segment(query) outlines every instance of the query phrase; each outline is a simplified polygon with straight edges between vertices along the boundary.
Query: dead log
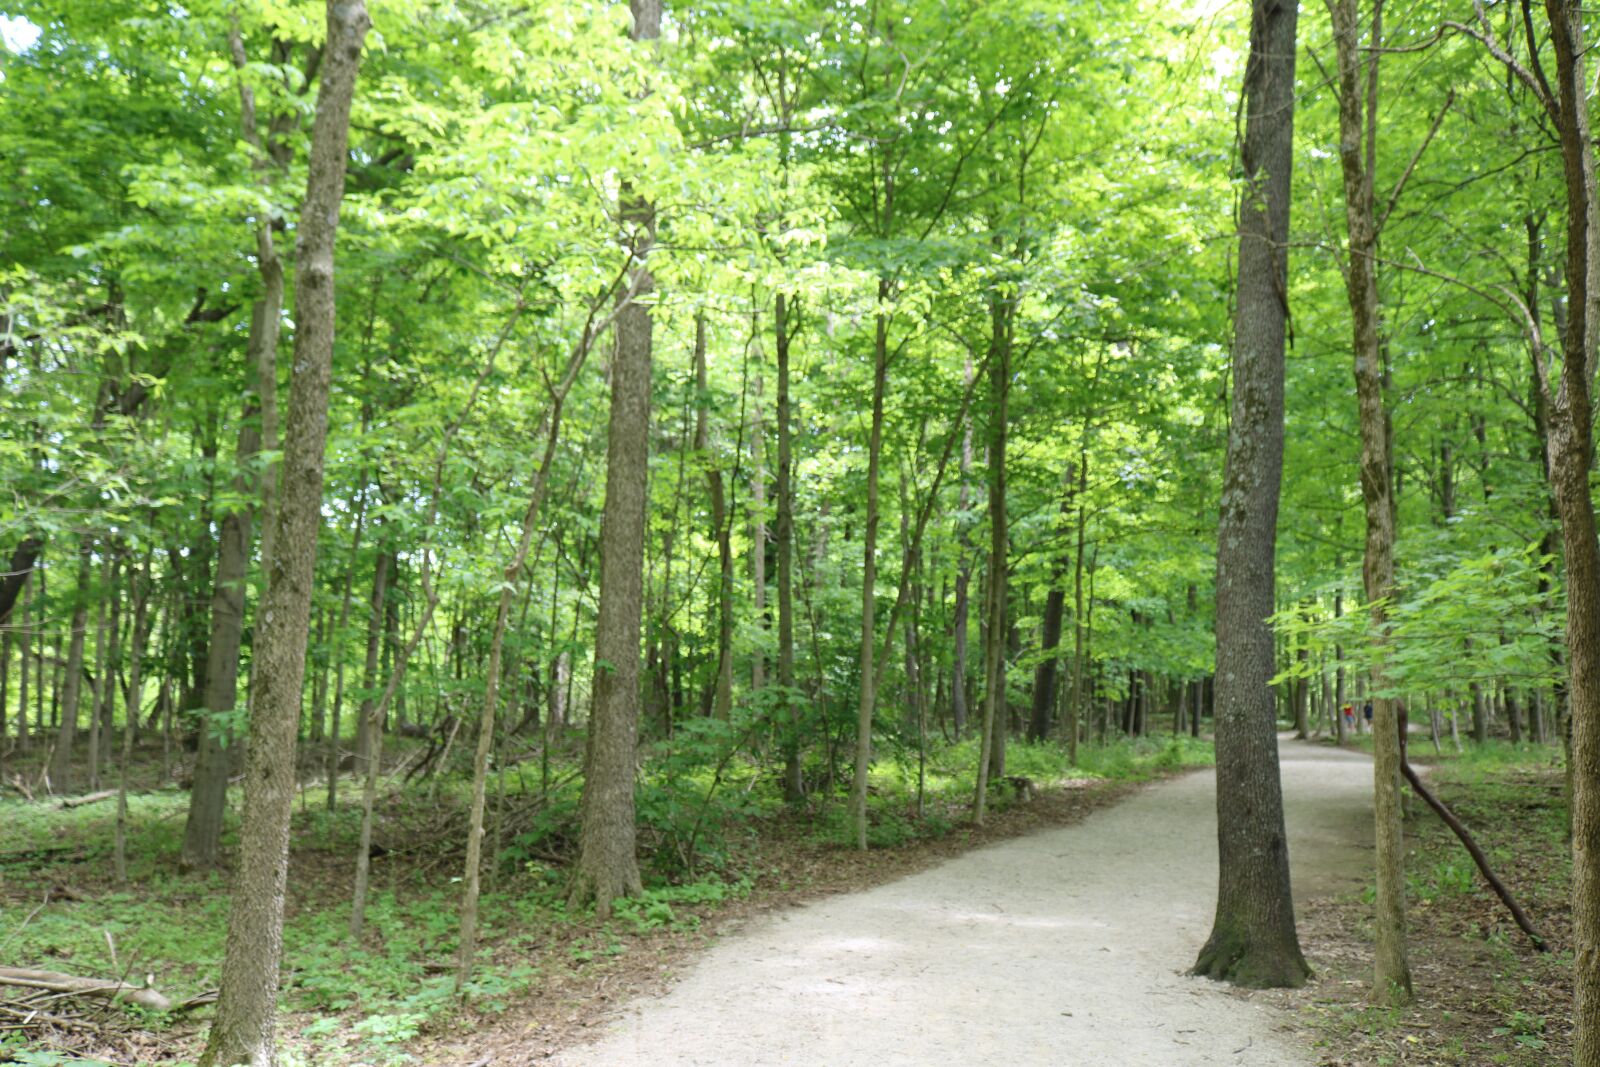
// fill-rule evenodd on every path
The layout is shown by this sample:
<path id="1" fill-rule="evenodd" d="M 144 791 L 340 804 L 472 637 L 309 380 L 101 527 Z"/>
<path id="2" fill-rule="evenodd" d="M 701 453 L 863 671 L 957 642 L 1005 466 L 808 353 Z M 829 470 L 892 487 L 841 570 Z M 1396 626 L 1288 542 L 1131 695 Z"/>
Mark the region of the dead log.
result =
<path id="1" fill-rule="evenodd" d="M 113 788 L 77 797 L 69 797 L 60 801 L 60 808 L 68 809 L 90 804 L 115 797 L 118 793 Z"/>
<path id="2" fill-rule="evenodd" d="M 1403 774 L 1414 790 L 1455 834 L 1471 856 L 1483 877 L 1504 904 L 1521 930 L 1526 934 L 1537 951 L 1546 953 L 1550 949 L 1542 935 L 1538 932 L 1525 912 L 1490 866 L 1487 858 L 1470 833 L 1450 809 L 1427 788 L 1406 759 L 1402 758 L 1401 767 Z"/>
<path id="3" fill-rule="evenodd" d="M 0 967 L 0 984 L 33 989 L 70 996 L 89 996 L 134 1003 L 149 1010 L 166 1013 L 173 1009 L 173 1002 L 152 988 L 135 986 L 124 982 L 74 976 L 56 972 L 7 967 Z"/>

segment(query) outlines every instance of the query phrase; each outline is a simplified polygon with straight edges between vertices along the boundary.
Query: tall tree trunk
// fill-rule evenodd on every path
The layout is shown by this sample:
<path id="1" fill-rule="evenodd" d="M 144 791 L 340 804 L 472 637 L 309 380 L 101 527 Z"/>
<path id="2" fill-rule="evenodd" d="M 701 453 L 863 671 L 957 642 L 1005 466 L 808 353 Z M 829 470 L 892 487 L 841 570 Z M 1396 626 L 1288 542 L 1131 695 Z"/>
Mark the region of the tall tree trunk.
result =
<path id="1" fill-rule="evenodd" d="M 138 570 L 130 575 L 130 596 L 133 602 L 132 635 L 126 706 L 118 768 L 118 789 L 114 849 L 114 875 L 118 885 L 127 883 L 126 845 L 128 818 L 128 773 L 141 706 L 143 660 L 150 627 L 148 619 L 149 560 L 148 555 Z"/>
<path id="2" fill-rule="evenodd" d="M 752 605 L 757 626 L 761 635 L 751 659 L 751 692 L 759 693 L 766 684 L 766 654 L 765 635 L 768 627 L 766 594 L 767 572 L 766 550 L 768 537 L 766 483 L 766 457 L 762 408 L 764 381 L 759 372 L 750 384 L 752 397 L 750 421 L 751 479 L 750 485 Z"/>
<path id="3" fill-rule="evenodd" d="M 986 610 L 984 721 L 974 807 L 974 820 L 980 824 L 984 821 L 989 780 L 1004 775 L 1004 753 L 1007 725 L 1005 659 L 1008 552 L 1008 521 L 1006 499 L 1006 456 L 1013 294 L 997 292 L 991 295 L 991 350 L 989 355 L 988 472 L 988 497 L 990 536 Z"/>
<path id="4" fill-rule="evenodd" d="M 805 800 L 800 755 L 801 704 L 796 698 L 793 585 L 794 579 L 794 490 L 792 436 L 793 417 L 790 390 L 790 346 L 792 338 L 786 294 L 776 295 L 774 316 L 777 371 L 778 468 L 776 479 L 777 507 L 775 537 L 777 558 L 778 638 L 778 681 L 786 711 L 784 750 L 784 789 L 786 802 L 796 806 Z"/>
<path id="5" fill-rule="evenodd" d="M 81 689 L 87 610 L 91 578 L 91 542 L 86 536 L 79 541 L 77 579 L 74 593 L 69 642 L 60 694 L 59 720 L 56 747 L 50 762 L 50 784 L 52 792 L 63 795 L 73 792 L 72 751 L 75 740 Z"/>
<path id="6" fill-rule="evenodd" d="M 1028 736 L 1030 741 L 1039 742 L 1047 738 L 1052 726 L 1051 718 L 1055 707 L 1059 659 L 1058 655 L 1064 618 L 1066 594 L 1063 582 L 1065 575 L 1065 553 L 1058 551 L 1054 555 L 1041 630 L 1041 652 L 1043 656 L 1035 671 Z M 1069 470 L 1066 481 L 1067 490 L 1060 508 L 1062 524 L 1052 535 L 1059 538 L 1072 515 L 1075 483 L 1074 473 Z"/>
<path id="7" fill-rule="evenodd" d="M 1340 153 L 1347 207 L 1348 254 L 1345 272 L 1353 329 L 1354 366 L 1361 438 L 1361 478 L 1366 518 L 1366 539 L 1363 571 L 1365 595 L 1371 605 L 1373 640 L 1377 643 L 1370 678 L 1373 706 L 1377 889 L 1375 912 L 1374 992 L 1378 1001 L 1394 1004 L 1410 1002 L 1412 990 L 1406 947 L 1404 861 L 1400 788 L 1401 739 L 1394 702 L 1382 694 L 1386 687 L 1385 648 L 1386 604 L 1394 589 L 1395 502 L 1392 493 L 1390 424 L 1384 396 L 1377 273 L 1379 227 L 1374 200 L 1378 53 L 1367 54 L 1363 79 L 1359 0 L 1334 0 L 1330 3 L 1339 68 Z M 1382 42 L 1381 0 L 1373 0 L 1370 44 Z"/>
<path id="8" fill-rule="evenodd" d="M 876 698 L 875 625 L 878 532 L 880 520 L 879 490 L 888 354 L 888 313 L 880 310 L 876 318 L 864 536 L 863 540 L 862 605 L 860 659 L 860 684 L 855 755 L 850 805 L 857 847 L 863 850 L 867 848 L 868 817 L 867 812 L 868 775 L 871 761 L 872 733 Z M 878 299 L 880 309 L 886 304 L 891 292 L 888 278 L 879 278 Z"/>
<path id="9" fill-rule="evenodd" d="M 655 221 L 653 205 L 624 188 L 622 211 L 635 264 L 629 288 L 633 300 L 617 313 L 607 441 L 607 471 L 602 531 L 600 591 L 596 622 L 593 704 L 585 751 L 579 852 L 570 899 L 574 906 L 593 901 L 597 916 L 608 918 L 614 898 L 637 895 L 643 889 L 636 856 L 634 783 L 639 710 L 640 634 L 643 599 L 643 558 L 646 521 L 653 313 L 647 301 L 655 286 L 646 260 L 654 240 Z M 631 0 L 634 42 L 656 41 L 660 34 L 661 0 Z"/>
<path id="10" fill-rule="evenodd" d="M 187 870 L 211 869 L 218 863 L 228 781 L 237 760 L 231 750 L 234 729 L 229 723 L 235 714 L 252 531 L 251 508 L 240 504 L 223 516 L 219 531 L 215 579 L 211 599 L 210 626 L 199 728 L 199 743 L 180 861 Z M 242 411 L 236 451 L 236 471 L 232 487 L 239 500 L 247 500 L 251 485 L 245 468 L 260 454 L 258 393 L 247 398 Z"/>
<path id="11" fill-rule="evenodd" d="M 1279 773 L 1273 690 L 1273 636 L 1266 619 L 1273 613 L 1276 524 L 1282 472 L 1284 360 L 1287 308 L 1287 265 L 1297 5 L 1289 0 L 1253 0 L 1249 52 L 1244 82 L 1247 117 L 1241 162 L 1245 183 L 1241 194 L 1232 407 L 1219 522 L 1216 588 L 1216 657 L 1215 730 L 1220 890 L 1213 929 L 1194 966 L 1195 973 L 1254 987 L 1299 986 L 1309 974 L 1296 935 Z"/>
<path id="12" fill-rule="evenodd" d="M 393 560 L 393 556 L 382 548 L 382 528 L 380 524 L 379 533 L 380 548 L 375 559 L 369 609 L 362 680 L 362 691 L 357 726 L 355 771 L 361 775 L 365 774 L 373 744 L 373 714 L 380 674 L 380 666 L 390 571 Z M 381 723 L 375 727 L 381 731 Z"/>
<path id="13" fill-rule="evenodd" d="M 250 725 L 239 870 L 234 886 L 215 1022 L 200 1060 L 201 1067 L 275 1063 L 274 1013 L 279 979 L 290 820 L 295 789 L 295 756 L 321 504 L 335 322 L 334 247 L 345 180 L 350 113 L 363 43 L 370 24 L 364 0 L 329 0 L 326 9 L 327 34 L 310 152 L 306 197 L 299 217 L 294 368 L 282 460 L 283 489 L 272 521 L 277 529 L 255 647 L 258 687 Z"/>
<path id="14" fill-rule="evenodd" d="M 1567 231 L 1565 273 L 1568 302 L 1559 383 L 1550 399 L 1551 427 L 1549 462 L 1561 523 L 1567 578 L 1567 655 L 1571 740 L 1575 1026 L 1574 1063 L 1580 1067 L 1600 1065 L 1600 557 L 1589 476 L 1593 448 L 1591 391 L 1596 362 L 1596 333 L 1600 325 L 1600 218 L 1587 99 L 1588 85 L 1582 8 L 1569 0 L 1545 0 L 1556 63 L 1554 99 L 1548 102 L 1561 144 L 1566 187 Z M 1545 380 L 1541 391 L 1549 395 L 1552 386 Z"/>
<path id="15" fill-rule="evenodd" d="M 1069 765 L 1076 765 L 1078 757 L 1079 734 L 1088 706 L 1084 699 L 1087 622 L 1085 615 L 1084 586 L 1084 553 L 1086 534 L 1086 494 L 1088 463 L 1087 444 L 1081 447 L 1078 468 L 1077 506 L 1074 563 L 1074 649 L 1072 691 L 1068 714 L 1068 751 Z"/>
<path id="16" fill-rule="evenodd" d="M 331 718 L 324 757 L 327 786 L 327 810 L 332 811 L 336 808 L 341 756 L 340 747 L 343 729 L 342 716 L 346 657 L 342 654 L 343 638 L 348 626 L 353 596 L 354 578 L 364 534 L 368 500 L 367 487 L 367 469 L 363 467 L 358 477 L 358 490 L 354 531 L 344 578 L 339 615 L 334 630 L 335 668 Z M 368 421 L 363 417 L 363 429 Z"/>
<path id="17" fill-rule="evenodd" d="M 482 844 L 488 765 L 497 722 L 501 666 L 510 608 L 528 556 L 548 487 L 549 475 L 556 453 L 565 401 L 586 360 L 598 330 L 593 329 L 593 316 L 599 305 L 593 306 L 580 341 L 568 358 L 562 374 L 552 391 L 546 422 L 545 446 L 534 479 L 514 556 L 504 572 L 490 644 L 485 677 L 485 691 L 475 751 L 473 778 L 455 988 L 459 994 L 467 981 L 475 958 Z M 543 751 L 544 764 L 548 766 L 550 737 L 563 723 L 568 652 L 563 650 L 555 660 Z M 554 637 L 558 596 L 552 592 L 551 633 Z M 615 315 L 620 315 L 632 296 L 624 293 Z"/>
<path id="18" fill-rule="evenodd" d="M 30 635 L 35 627 L 32 611 L 34 597 L 34 587 L 39 583 L 30 583 L 23 589 L 22 625 L 17 635 L 19 666 L 18 702 L 16 727 L 17 749 L 25 753 L 31 748 L 32 734 L 29 725 L 29 686 L 31 670 L 29 661 Z"/>
<path id="19" fill-rule="evenodd" d="M 716 605 L 717 625 L 716 669 L 709 706 L 712 716 L 725 721 L 731 716 L 733 671 L 732 656 L 733 609 L 732 602 L 733 564 L 725 487 L 722 473 L 711 451 L 709 436 L 709 395 L 706 324 L 704 314 L 695 317 L 694 363 L 698 396 L 696 419 L 695 446 L 707 480 L 713 539 L 718 549 L 718 576 Z"/>
<path id="20" fill-rule="evenodd" d="M 973 461 L 973 443 L 971 418 L 963 422 L 956 525 L 959 531 L 957 571 L 954 585 L 953 660 L 951 690 L 951 706 L 954 731 L 958 737 L 964 734 L 968 716 L 967 689 L 967 668 L 970 618 L 969 595 L 974 556 L 967 513 L 970 503 L 969 479 Z M 970 387 L 975 376 L 970 352 L 967 357 L 964 372 L 966 384 Z"/>
<path id="21" fill-rule="evenodd" d="M 107 652 L 110 626 L 107 609 L 116 578 L 114 565 L 109 557 L 102 561 L 99 594 L 96 598 L 96 624 L 95 675 L 91 696 L 91 712 L 88 730 L 88 752 L 87 757 L 88 785 L 89 791 L 98 791 L 100 787 L 100 762 L 104 703 L 108 696 Z"/>

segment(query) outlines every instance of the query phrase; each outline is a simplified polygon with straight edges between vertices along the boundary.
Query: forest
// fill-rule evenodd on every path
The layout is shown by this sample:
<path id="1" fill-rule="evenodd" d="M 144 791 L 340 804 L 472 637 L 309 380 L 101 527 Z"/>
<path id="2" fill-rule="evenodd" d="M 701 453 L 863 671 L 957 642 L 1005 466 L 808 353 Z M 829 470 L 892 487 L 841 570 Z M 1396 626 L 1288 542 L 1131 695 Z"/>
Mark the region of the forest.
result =
<path id="1" fill-rule="evenodd" d="M 1600 337 L 1600 208 L 1588 49 L 1596 13 L 1562 0 L 457 0 L 0 0 L 0 1064 L 588 1064 L 908 1062 L 1600 1065 L 1600 546 L 1592 495 L 1594 383 Z M 997 1008 L 961 998 L 909 1017 L 873 998 L 910 980 L 870 948 L 889 937 L 988 974 L 1014 1030 L 989 1032 Z M 740 926 L 773 912 L 837 931 L 844 948 L 766 986 Z M 868 916 L 896 893 L 969 925 L 952 941 Z M 1116 1015 L 1155 977 L 1199 1014 Z M 721 1008 L 754 991 L 772 1004 L 760 1021 Z M 1002 919 L 1025 888 L 1034 926 Z"/>

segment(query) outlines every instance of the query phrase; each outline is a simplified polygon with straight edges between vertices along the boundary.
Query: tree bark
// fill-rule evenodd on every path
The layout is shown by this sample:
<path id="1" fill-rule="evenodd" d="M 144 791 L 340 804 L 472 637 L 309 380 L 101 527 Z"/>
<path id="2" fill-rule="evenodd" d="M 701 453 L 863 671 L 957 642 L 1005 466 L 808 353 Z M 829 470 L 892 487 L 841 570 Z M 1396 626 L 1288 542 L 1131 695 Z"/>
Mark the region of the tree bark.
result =
<path id="1" fill-rule="evenodd" d="M 794 492 L 792 434 L 793 418 L 790 388 L 790 343 L 789 311 L 786 294 L 780 293 L 775 298 L 774 320 L 777 361 L 777 427 L 778 447 L 776 484 L 777 504 L 775 539 L 777 561 L 778 681 L 785 710 L 784 769 L 784 790 L 786 802 L 791 805 L 802 804 L 805 796 L 800 757 L 801 704 L 796 697 L 793 585 L 794 519 Z"/>
<path id="2" fill-rule="evenodd" d="M 708 705 L 713 717 L 725 721 L 731 716 L 733 669 L 732 658 L 733 608 L 732 602 L 733 566 L 731 534 L 723 475 L 711 451 L 709 435 L 709 394 L 706 327 L 704 314 L 695 317 L 694 363 L 697 391 L 695 448 L 704 470 L 707 483 L 713 539 L 718 550 L 718 578 L 716 603 L 717 625 L 716 671 Z"/>
<path id="3" fill-rule="evenodd" d="M 867 797 L 876 693 L 875 648 L 875 624 L 878 530 L 880 521 L 879 490 L 888 352 L 888 314 L 881 309 L 890 296 L 891 286 L 888 278 L 880 278 L 878 286 L 879 312 L 876 316 L 863 552 L 860 681 L 855 756 L 850 805 L 857 847 L 864 851 L 867 847 Z"/>
<path id="4" fill-rule="evenodd" d="M 212 594 L 197 755 L 180 861 L 185 870 L 211 869 L 218 863 L 228 781 L 236 761 L 231 747 L 234 729 L 228 722 L 235 714 L 249 562 L 252 544 L 252 520 L 249 506 L 233 507 L 220 521 L 216 570 Z M 233 491 L 242 501 L 252 489 L 245 467 L 260 453 L 259 399 L 251 395 L 243 406 L 236 450 Z"/>
<path id="5" fill-rule="evenodd" d="M 974 806 L 974 821 L 981 825 L 984 821 L 989 780 L 1004 775 L 1004 753 L 1007 724 L 1005 657 L 1008 554 L 1008 521 L 1006 499 L 1006 450 L 1010 375 L 1012 294 L 998 292 L 991 295 L 991 350 L 989 355 L 988 474 L 988 498 L 990 537 L 986 609 L 984 724 Z"/>
<path id="6" fill-rule="evenodd" d="M 363 0 L 329 0 L 326 9 L 327 34 L 310 153 L 306 195 L 300 216 L 294 366 L 282 461 L 282 491 L 273 520 L 276 530 L 256 646 L 258 688 L 250 726 L 239 870 L 234 886 L 215 1022 L 200 1061 L 201 1067 L 270 1067 L 275 1061 L 274 1013 L 279 980 L 290 821 L 295 790 L 295 752 L 321 505 L 335 321 L 334 247 L 345 180 L 350 113 L 363 43 L 371 23 Z"/>
<path id="7" fill-rule="evenodd" d="M 622 210 L 635 263 L 629 287 L 631 302 L 616 315 L 607 447 L 607 471 L 600 554 L 600 591 L 596 622 L 593 705 L 585 752 L 579 853 L 570 898 L 573 907 L 593 901 L 597 916 L 608 918 L 614 898 L 637 895 L 643 889 L 636 856 L 634 787 L 639 707 L 640 641 L 648 474 L 653 312 L 647 301 L 655 286 L 646 260 L 654 240 L 654 207 L 625 189 Z M 635 42 L 655 41 L 660 34 L 661 0 L 631 0 Z"/>
<path id="8" fill-rule="evenodd" d="M 1361 439 L 1361 479 L 1366 519 L 1366 541 L 1363 568 L 1364 590 L 1371 607 L 1371 631 L 1377 646 L 1370 675 L 1373 709 L 1377 885 L 1375 911 L 1374 994 L 1380 1002 L 1399 1005 L 1410 1001 L 1413 992 L 1406 950 L 1404 856 L 1400 786 L 1400 739 L 1394 702 L 1383 695 L 1386 685 L 1385 652 L 1386 604 L 1394 589 L 1395 506 L 1391 460 L 1390 424 L 1384 394 L 1377 274 L 1379 223 L 1375 213 L 1374 178 L 1376 164 L 1377 52 L 1367 55 L 1363 80 L 1359 0 L 1330 0 L 1339 70 L 1340 156 L 1346 200 L 1348 250 L 1345 277 L 1352 320 L 1354 365 Z M 1381 43 L 1381 0 L 1372 0 L 1371 44 Z"/>
<path id="9" fill-rule="evenodd" d="M 1269 682 L 1274 673 L 1272 633 L 1266 620 L 1274 610 L 1275 535 L 1282 472 L 1284 360 L 1287 311 L 1287 265 L 1297 5 L 1289 0 L 1253 0 L 1249 52 L 1244 82 L 1246 126 L 1241 159 L 1244 181 L 1239 213 L 1240 237 L 1231 416 L 1219 522 L 1216 588 L 1216 659 L 1215 728 L 1220 890 L 1213 929 L 1194 966 L 1195 973 L 1254 987 L 1299 986 L 1309 973 L 1296 936 L 1278 762 L 1274 698 Z"/>
<path id="10" fill-rule="evenodd" d="M 380 674 L 380 665 L 389 577 L 393 561 L 393 556 L 382 548 L 382 528 L 381 523 L 378 530 L 380 547 L 375 559 L 369 609 L 362 680 L 362 690 L 357 727 L 355 772 L 364 776 L 371 755 L 374 729 L 381 731 L 381 724 L 373 723 L 373 713 Z"/>
<path id="11" fill-rule="evenodd" d="M 969 601 L 973 554 L 967 513 L 970 503 L 969 479 L 973 461 L 972 425 L 970 420 L 964 420 L 956 522 L 959 531 L 957 571 L 954 586 L 953 660 L 951 690 L 951 704 L 953 725 L 957 738 L 964 734 L 968 716 L 967 693 L 967 670 L 970 612 Z M 965 379 L 968 386 L 972 385 L 974 370 L 970 352 L 965 364 Z"/>
<path id="12" fill-rule="evenodd" d="M 1052 717 L 1056 703 L 1057 677 L 1059 670 L 1059 650 L 1064 618 L 1066 595 L 1064 583 L 1065 569 L 1065 552 L 1057 552 L 1052 563 L 1051 577 L 1041 629 L 1041 651 L 1043 658 L 1035 669 L 1029 724 L 1029 740 L 1038 743 L 1048 738 L 1052 725 Z M 1066 478 L 1067 488 L 1060 510 L 1062 529 L 1072 517 L 1075 479 L 1070 469 Z M 1060 536 L 1060 528 L 1052 536 Z"/>
<path id="13" fill-rule="evenodd" d="M 475 752 L 455 989 L 459 994 L 469 978 L 475 955 L 482 844 L 488 765 L 497 720 L 502 656 L 512 600 L 525 566 L 548 487 L 549 475 L 556 453 L 565 401 L 587 358 L 596 334 L 592 311 L 579 343 L 570 355 L 557 384 L 553 388 L 547 417 L 544 449 L 536 472 L 514 555 L 503 575 L 489 650 L 484 697 Z M 567 654 L 564 649 L 555 660 L 544 751 L 547 762 L 551 733 L 563 724 Z M 551 631 L 554 635 L 557 601 L 553 596 Z"/>
<path id="14" fill-rule="evenodd" d="M 1549 466 L 1560 516 L 1567 576 L 1567 695 L 1571 725 L 1574 981 L 1574 1063 L 1580 1067 L 1600 1065 L 1600 557 L 1589 476 L 1593 448 L 1592 395 L 1597 330 L 1600 326 L 1600 207 L 1596 201 L 1595 165 L 1588 112 L 1583 11 L 1569 0 L 1546 0 L 1556 67 L 1552 111 L 1562 151 L 1566 187 L 1567 229 L 1565 272 L 1568 299 L 1559 384 L 1550 400 Z"/>
<path id="15" fill-rule="evenodd" d="M 72 757 L 80 699 L 89 588 L 91 577 L 91 542 L 84 536 L 79 542 L 77 579 L 74 593 L 68 649 L 60 692 L 58 731 L 55 750 L 50 761 L 50 786 L 53 793 L 63 795 L 73 792 Z"/>

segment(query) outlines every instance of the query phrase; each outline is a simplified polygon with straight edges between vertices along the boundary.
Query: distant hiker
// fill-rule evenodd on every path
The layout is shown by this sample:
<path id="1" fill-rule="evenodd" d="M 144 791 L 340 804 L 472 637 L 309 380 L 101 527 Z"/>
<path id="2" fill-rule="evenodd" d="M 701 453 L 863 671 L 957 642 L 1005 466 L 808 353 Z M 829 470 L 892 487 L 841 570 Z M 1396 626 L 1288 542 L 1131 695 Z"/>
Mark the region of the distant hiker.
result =
<path id="1" fill-rule="evenodd" d="M 1354 706 L 1350 704 L 1345 704 L 1342 708 L 1342 713 L 1346 730 L 1353 730 L 1355 725 Z"/>
<path id="2" fill-rule="evenodd" d="M 1373 706 L 1370 700 L 1365 703 L 1363 711 L 1364 718 L 1369 725 L 1369 727 L 1373 719 Z"/>

